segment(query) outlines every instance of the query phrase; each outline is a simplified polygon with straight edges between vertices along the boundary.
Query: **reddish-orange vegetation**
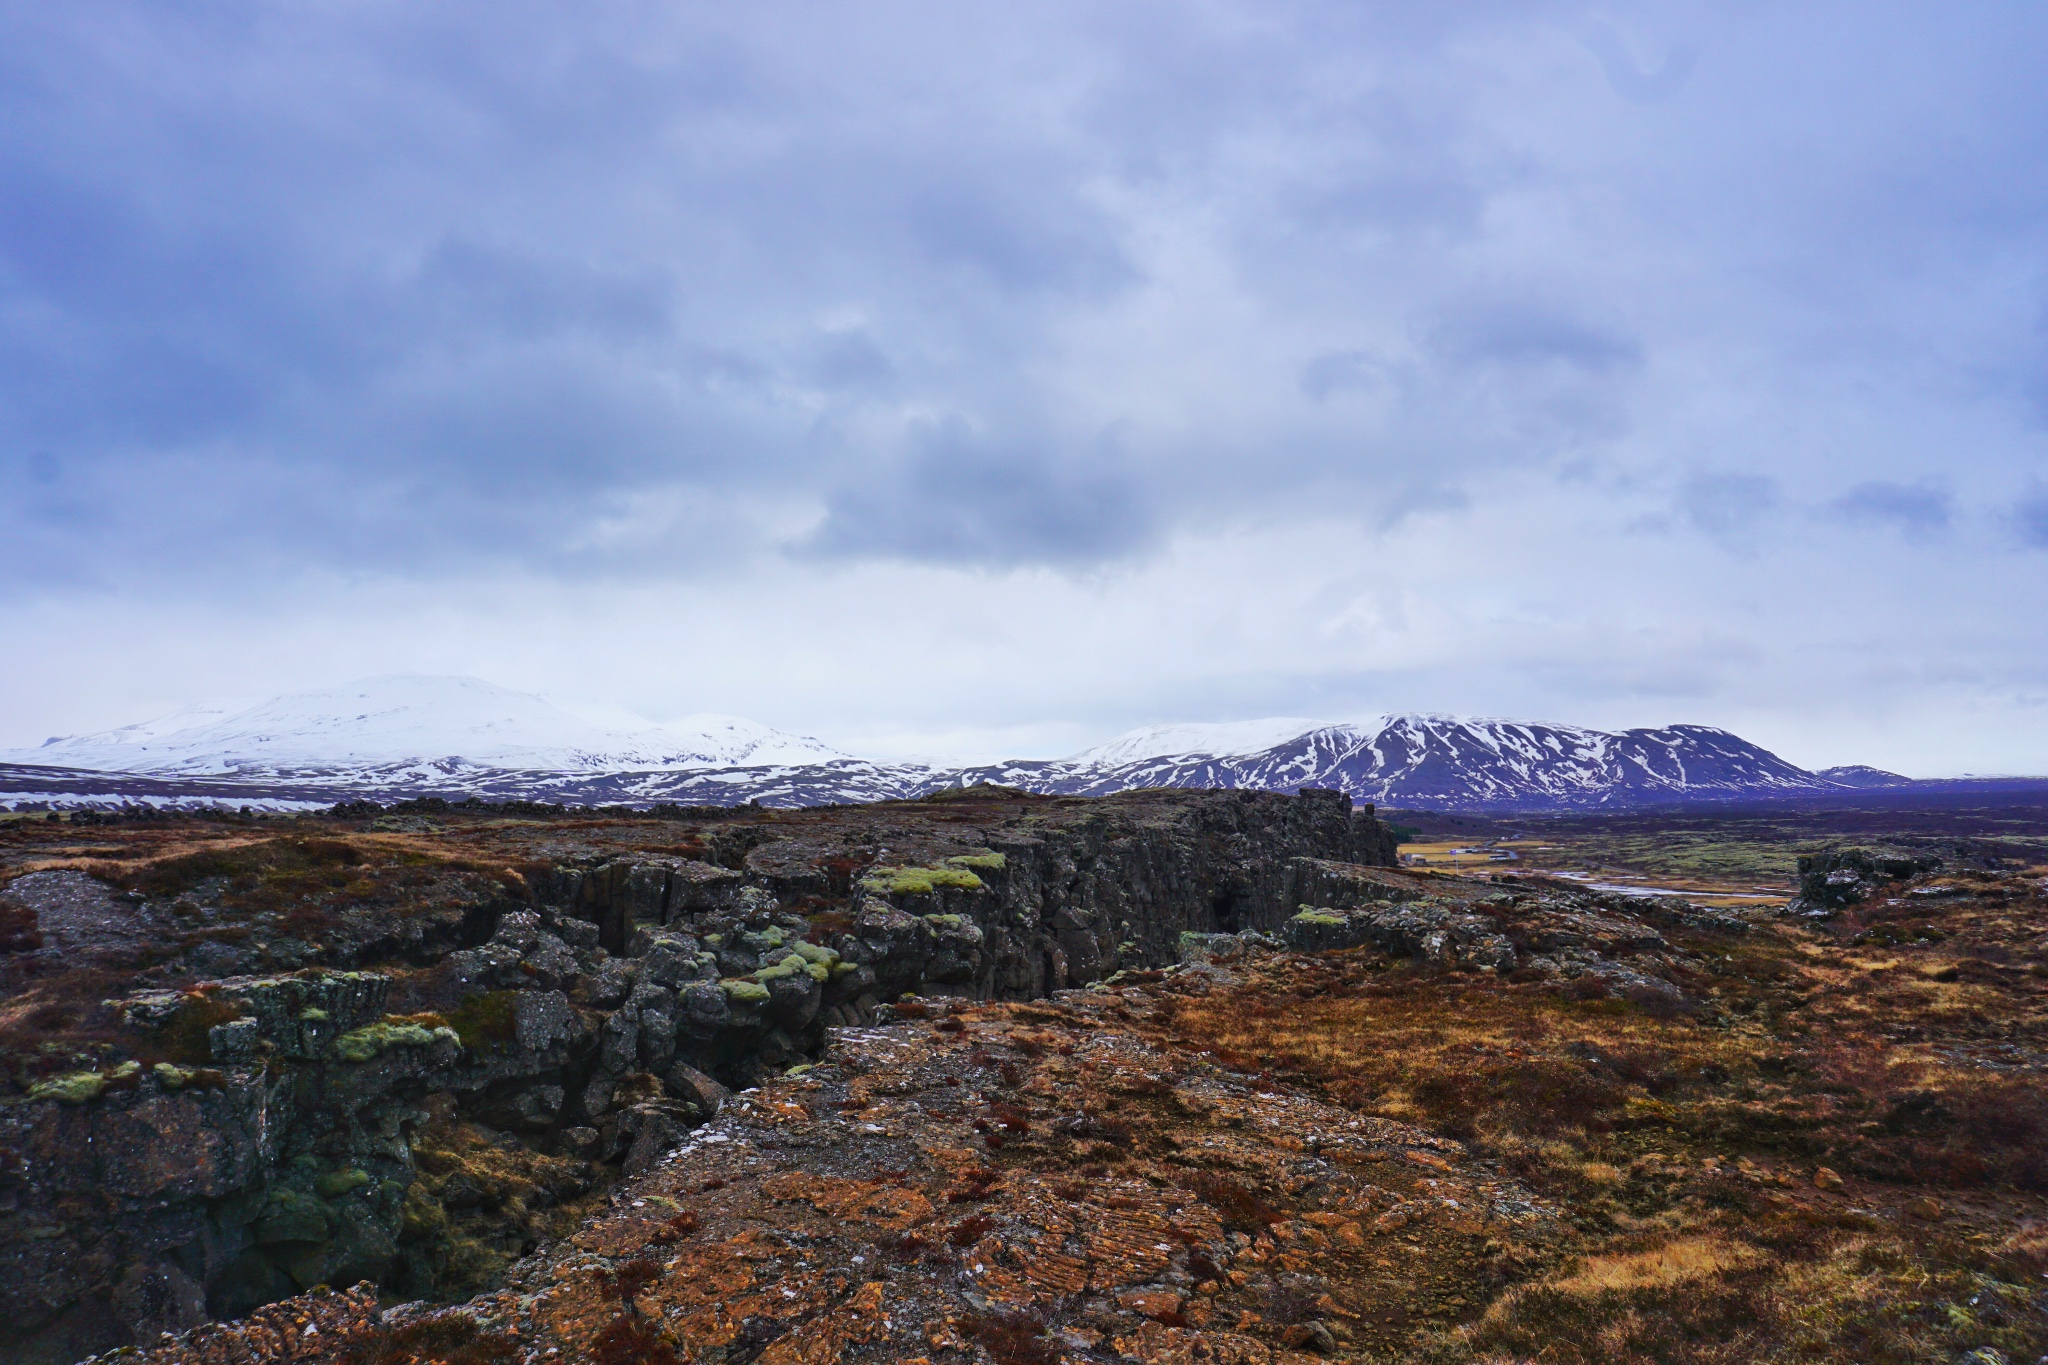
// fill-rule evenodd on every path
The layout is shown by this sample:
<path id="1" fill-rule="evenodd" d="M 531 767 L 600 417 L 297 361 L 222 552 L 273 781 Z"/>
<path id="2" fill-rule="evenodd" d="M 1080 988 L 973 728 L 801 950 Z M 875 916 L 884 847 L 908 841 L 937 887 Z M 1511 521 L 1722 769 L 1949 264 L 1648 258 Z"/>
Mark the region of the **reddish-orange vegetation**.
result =
<path id="1" fill-rule="evenodd" d="M 305 1295 L 128 1358 L 153 1365 L 318 1361 L 365 1365 L 676 1362 L 1230 1365 L 1356 1362 L 1815 1362 L 2035 1361 L 2048 1347 L 2048 957 L 2048 911 L 2039 877 L 1928 875 L 1821 920 L 1756 913 L 1735 927 L 1660 921 L 1673 992 L 1533 971 L 1448 970 L 1367 947 L 1312 955 L 1255 950 L 1209 965 L 1121 973 L 1098 986 L 1032 1002 L 902 1001 L 883 1026 L 834 1029 L 824 1058 L 739 1095 L 650 1167 L 511 1239 L 478 1274 L 491 1288 L 464 1304 L 378 1306 L 368 1293 Z M 508 1208 L 549 1172 L 446 1119 L 422 1142 L 421 1170 L 496 1174 Z M 1480 903 L 1504 936 L 1532 933 L 1499 884 L 1442 878 L 1430 894 Z M 36 995 L 37 1008 L 83 1008 L 84 992 Z"/>

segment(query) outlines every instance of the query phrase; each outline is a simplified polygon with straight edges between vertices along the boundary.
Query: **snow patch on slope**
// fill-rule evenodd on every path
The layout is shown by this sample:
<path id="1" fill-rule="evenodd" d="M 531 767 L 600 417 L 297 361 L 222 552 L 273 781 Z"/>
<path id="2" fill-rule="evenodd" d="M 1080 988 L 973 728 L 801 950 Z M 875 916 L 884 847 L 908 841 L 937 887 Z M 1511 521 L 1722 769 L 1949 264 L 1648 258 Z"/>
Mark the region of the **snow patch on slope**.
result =
<path id="1" fill-rule="evenodd" d="M 1238 722 L 1169 724 L 1135 729 L 1095 747 L 1074 754 L 1062 762 L 1110 766 L 1149 759 L 1184 756 L 1250 756 L 1322 727 L 1325 723 L 1299 718 L 1278 717 Z"/>
<path id="2" fill-rule="evenodd" d="M 740 718 L 709 713 L 635 731 L 596 725 L 572 716 L 540 697 L 472 678 L 406 674 L 366 679 L 339 687 L 279 697 L 246 708 L 190 707 L 152 722 L 89 735 L 53 739 L 39 748 L 0 755 L 0 761 L 106 771 L 216 775 L 462 762 L 494 768 L 578 773 L 679 770 L 747 765 L 820 763 L 847 757 L 814 739 L 792 735 Z"/>

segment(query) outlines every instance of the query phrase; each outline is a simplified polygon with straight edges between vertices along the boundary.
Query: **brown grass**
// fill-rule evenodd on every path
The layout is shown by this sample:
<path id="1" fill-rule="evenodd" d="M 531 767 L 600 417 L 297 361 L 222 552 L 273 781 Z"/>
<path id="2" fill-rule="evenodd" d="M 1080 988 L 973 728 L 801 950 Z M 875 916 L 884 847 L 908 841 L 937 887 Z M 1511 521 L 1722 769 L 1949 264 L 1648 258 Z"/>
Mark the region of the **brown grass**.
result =
<path id="1" fill-rule="evenodd" d="M 2048 1187 L 2048 1086 L 2034 1076 L 1953 1063 L 1941 1049 L 1895 1040 L 1904 1022 L 1931 1027 L 1926 996 L 1874 996 L 1866 973 L 1843 966 L 1831 941 L 1770 933 L 1732 950 L 1721 943 L 1700 988 L 1710 1007 L 1697 1017 L 1663 1016 L 1619 999 L 1567 999 L 1543 984 L 1424 975 L 1361 952 L 1279 960 L 1241 987 L 1176 997 L 1146 1028 L 1214 1052 L 1228 1064 L 1365 1111 L 1446 1132 L 1571 1211 L 1576 1228 L 1565 1262 L 1498 1295 L 1480 1320 L 1418 1342 L 1419 1358 L 1432 1361 L 1677 1362 L 1705 1365 L 1763 1360 L 1898 1362 L 1946 1359 L 1984 1344 L 2031 1361 L 2048 1348 L 2048 1306 L 2035 1298 L 2048 1238 L 1989 1237 L 1903 1213 L 1906 1202 L 1925 1193 L 1993 1201 L 2007 1229 L 2048 1212 L 2033 1193 Z M 1190 1184 L 1236 1230 L 1253 1232 L 1267 1218 L 1259 1195 L 1204 1172 Z M 1979 1037 L 1993 1017 L 1982 1002 L 1931 1024 Z M 1832 1196 L 1814 1189 L 1813 1171 L 1825 1163 L 1857 1183 Z"/>

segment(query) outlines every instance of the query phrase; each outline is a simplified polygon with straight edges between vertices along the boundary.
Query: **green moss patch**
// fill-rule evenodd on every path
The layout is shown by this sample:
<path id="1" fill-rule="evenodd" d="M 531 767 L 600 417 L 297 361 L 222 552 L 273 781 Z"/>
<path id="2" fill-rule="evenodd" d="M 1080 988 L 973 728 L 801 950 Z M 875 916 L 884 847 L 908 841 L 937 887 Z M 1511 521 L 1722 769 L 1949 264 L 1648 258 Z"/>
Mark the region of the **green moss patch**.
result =
<path id="1" fill-rule="evenodd" d="M 949 866 L 929 867 L 885 867 L 874 868 L 861 882 L 863 888 L 873 893 L 888 895 L 928 894 L 940 888 L 969 890 L 983 889 L 985 884 L 974 872 L 964 867 Z"/>
<path id="2" fill-rule="evenodd" d="M 53 1100 L 70 1104 L 83 1104 L 101 1096 L 107 1088 L 108 1078 L 97 1071 L 75 1071 L 47 1079 L 32 1086 L 27 1093 L 30 1100 Z"/>
<path id="3" fill-rule="evenodd" d="M 778 962 L 752 973 L 752 980 L 762 983 L 791 977 L 804 972 L 808 965 L 802 957 L 795 953 L 791 953 Z"/>
<path id="4" fill-rule="evenodd" d="M 418 1022 L 398 1017 L 388 1017 L 382 1021 L 343 1034 L 333 1045 L 333 1055 L 340 1061 L 350 1063 L 367 1062 L 395 1047 L 422 1047 L 431 1045 L 439 1037 L 461 1038 L 460 1032 L 447 1028 L 432 1029 Z"/>
<path id="5" fill-rule="evenodd" d="M 316 1180 L 316 1191 L 325 1199 L 337 1199 L 370 1184 L 372 1179 L 369 1174 L 359 1169 L 352 1168 L 325 1173 Z"/>

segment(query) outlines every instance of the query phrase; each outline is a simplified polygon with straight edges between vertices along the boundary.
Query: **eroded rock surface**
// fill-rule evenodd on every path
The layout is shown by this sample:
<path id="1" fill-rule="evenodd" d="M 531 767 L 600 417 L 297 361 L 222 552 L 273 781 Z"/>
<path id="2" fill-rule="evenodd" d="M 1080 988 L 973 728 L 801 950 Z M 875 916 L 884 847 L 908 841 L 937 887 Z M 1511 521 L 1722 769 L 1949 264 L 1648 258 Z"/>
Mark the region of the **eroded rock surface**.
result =
<path id="1" fill-rule="evenodd" d="M 167 852 L 46 867 L 16 879 L 17 902 L 52 916 L 42 943 L 1 959 L 14 1094 L 0 1105 L 0 1338 L 17 1359 L 55 1361 L 249 1310 L 318 1285 L 366 1280 L 405 1295 L 467 1294 L 573 1226 L 611 1183 L 649 1170 L 717 1111 L 724 1095 L 819 1055 L 829 1028 L 865 1025 L 899 998 L 1026 999 L 1178 957 L 1182 933 L 1274 929 L 1296 911 L 1306 870 L 1394 861 L 1387 828 L 1339 794 L 1139 793 L 1104 800 L 1028 799 L 998 792 L 843 811 L 707 813 L 701 821 L 397 820 L 370 810 L 269 832 L 148 830 Z"/>
<path id="2" fill-rule="evenodd" d="M 823 1051 L 728 1097 L 702 1072 L 668 1072 L 712 1120 L 638 1129 L 619 1177 L 466 1303 L 377 1305 L 367 1293 L 300 1295 L 237 1324 L 203 1327 L 141 1354 L 154 1365 L 300 1360 L 338 1365 L 422 1365 L 429 1360 L 984 1365 L 1310 1361 L 1716 1365 L 1745 1360 L 2036 1360 L 2048 1346 L 2048 1086 L 2048 885 L 2035 869 L 1926 872 L 1882 884 L 1826 921 L 1764 905 L 1741 913 L 1607 894 L 1543 877 L 1416 874 L 1301 856 L 1274 883 L 1310 895 L 1277 922 L 1181 929 L 1172 966 L 1130 966 L 1093 985 L 1023 1002 L 924 994 L 828 1031 Z M 459 1107 L 417 1148 L 422 1192 L 451 1208 L 488 1151 L 517 1160 Z M 943 852 L 868 873 L 900 895 L 931 896 L 950 879 Z M 179 1303 L 176 1276 L 149 1272 L 121 1284 L 122 1302 Z M 643 981 L 606 984 L 623 1005 Z"/>
<path id="3" fill-rule="evenodd" d="M 1154 983 L 1066 993 L 1050 1004 L 912 1008 L 918 1019 L 839 1033 L 820 1063 L 744 1095 L 613 1196 L 576 1234 L 527 1259 L 461 1315 L 479 1339 L 515 1342 L 528 1357 L 576 1359 L 630 1347 L 634 1358 L 823 1365 L 838 1361 L 922 1359 L 1228 1361 L 1294 1365 L 1342 1345 L 1348 1354 L 1405 1341 L 1423 1316 L 1444 1323 L 1474 1314 L 1508 1236 L 1527 1253 L 1557 1237 L 1557 1210 L 1441 1136 L 1264 1086 L 1201 1055 L 1144 1041 L 1121 1018 L 1172 985 Z M 363 1304 L 354 1330 L 362 1341 L 402 1335 L 436 1319 L 423 1305 L 380 1318 Z M 223 1332 L 147 1354 L 152 1363 L 228 1360 Z M 303 1358 L 340 1359 L 349 1337 L 330 1328 L 331 1352 Z"/>

